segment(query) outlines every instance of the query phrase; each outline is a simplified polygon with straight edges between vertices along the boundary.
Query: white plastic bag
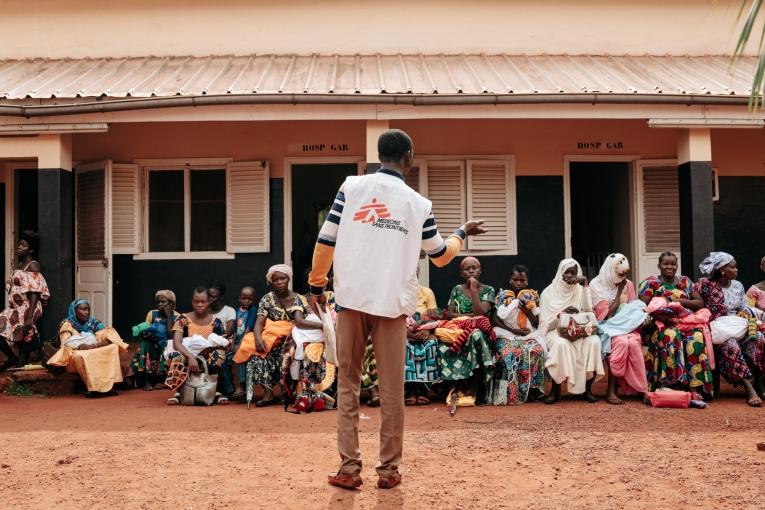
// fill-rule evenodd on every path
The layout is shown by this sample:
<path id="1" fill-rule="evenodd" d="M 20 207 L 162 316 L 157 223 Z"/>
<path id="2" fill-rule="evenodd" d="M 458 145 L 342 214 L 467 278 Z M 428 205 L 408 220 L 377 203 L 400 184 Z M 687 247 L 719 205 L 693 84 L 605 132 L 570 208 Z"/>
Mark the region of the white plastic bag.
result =
<path id="1" fill-rule="evenodd" d="M 335 326 L 330 313 L 325 309 L 319 308 L 319 316 L 322 320 L 325 346 L 324 352 L 327 363 L 338 366 L 336 345 Z"/>
<path id="2" fill-rule="evenodd" d="M 742 317 L 734 316 L 723 316 L 716 319 L 710 323 L 710 327 L 713 344 L 718 345 L 723 344 L 730 339 L 740 340 L 747 334 L 748 324 L 748 320 Z"/>

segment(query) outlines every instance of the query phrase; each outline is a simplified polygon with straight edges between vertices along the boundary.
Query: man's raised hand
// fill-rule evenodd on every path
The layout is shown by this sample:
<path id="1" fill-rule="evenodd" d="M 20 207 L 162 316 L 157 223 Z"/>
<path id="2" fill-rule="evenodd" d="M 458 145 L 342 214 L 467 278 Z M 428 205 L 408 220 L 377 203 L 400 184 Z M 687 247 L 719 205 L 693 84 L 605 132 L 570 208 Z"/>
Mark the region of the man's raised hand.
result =
<path id="1" fill-rule="evenodd" d="M 482 234 L 488 231 L 483 227 L 484 221 L 482 220 L 478 220 L 476 221 L 468 221 L 460 228 L 465 232 L 466 236 L 474 236 Z"/>

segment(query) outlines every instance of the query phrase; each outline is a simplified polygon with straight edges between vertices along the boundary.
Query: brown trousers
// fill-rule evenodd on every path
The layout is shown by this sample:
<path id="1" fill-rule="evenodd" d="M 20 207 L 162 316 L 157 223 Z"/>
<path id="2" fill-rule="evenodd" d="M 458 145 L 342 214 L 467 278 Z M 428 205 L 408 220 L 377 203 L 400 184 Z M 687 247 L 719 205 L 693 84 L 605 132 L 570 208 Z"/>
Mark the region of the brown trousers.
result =
<path id="1" fill-rule="evenodd" d="M 337 441 L 341 462 L 340 471 L 344 473 L 359 473 L 362 468 L 358 431 L 359 417 L 359 399 L 363 361 L 367 340 L 371 334 L 378 372 L 381 409 L 380 448 L 380 462 L 376 468 L 379 476 L 389 476 L 396 473 L 402 458 L 404 419 L 404 382 L 406 331 L 406 316 L 390 319 L 344 308 L 337 316 L 338 389 Z"/>

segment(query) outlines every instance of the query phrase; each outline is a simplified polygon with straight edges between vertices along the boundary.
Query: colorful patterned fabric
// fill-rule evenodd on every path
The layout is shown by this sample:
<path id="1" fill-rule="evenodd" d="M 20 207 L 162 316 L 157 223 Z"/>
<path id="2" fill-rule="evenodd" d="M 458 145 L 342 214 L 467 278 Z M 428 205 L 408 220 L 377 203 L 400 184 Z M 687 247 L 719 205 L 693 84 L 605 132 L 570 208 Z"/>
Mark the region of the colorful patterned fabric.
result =
<path id="1" fill-rule="evenodd" d="M 150 326 L 142 331 L 139 338 L 139 349 L 134 355 L 128 368 L 127 377 L 134 377 L 140 373 L 144 373 L 148 375 L 160 377 L 166 373 L 164 353 L 168 339 L 168 322 L 164 314 L 155 309 L 148 312 L 144 325 Z M 177 313 L 174 314 L 174 321 L 179 319 L 180 315 Z"/>
<path id="2" fill-rule="evenodd" d="M 735 386 L 740 386 L 745 379 L 751 380 L 753 376 L 752 372 L 752 368 L 758 369 L 761 373 L 765 372 L 765 338 L 759 331 L 754 338 L 746 338 L 740 341 L 734 339 L 730 339 L 722 345 L 722 359 L 718 362 L 720 373 L 729 383 Z"/>
<path id="3" fill-rule="evenodd" d="M 6 291 L 8 295 L 8 305 L 0 314 L 0 334 L 7 342 L 29 342 L 37 335 L 36 326 L 43 312 L 43 306 L 51 297 L 45 280 L 41 273 L 17 269 L 11 275 L 6 284 Z M 39 293 L 40 297 L 32 316 L 33 329 L 25 334 L 24 329 L 24 317 L 30 305 L 28 293 Z"/>
<path id="4" fill-rule="evenodd" d="M 702 296 L 706 308 L 710 310 L 711 314 L 711 321 L 721 316 L 728 315 L 728 309 L 725 302 L 725 294 L 719 282 L 703 278 L 694 285 L 694 289 Z"/>
<path id="5" fill-rule="evenodd" d="M 201 325 L 194 322 L 190 317 L 191 313 L 187 314 L 180 314 L 175 322 L 174 322 L 172 330 L 175 331 L 181 331 L 184 338 L 190 337 L 196 334 L 207 337 L 212 333 L 214 333 L 225 337 L 226 331 L 225 326 L 220 319 L 213 317 L 210 323 L 206 325 Z"/>
<path id="6" fill-rule="evenodd" d="M 299 294 L 295 294 L 294 302 L 285 309 L 281 304 L 279 299 L 275 292 L 271 291 L 262 297 L 257 310 L 257 315 L 271 319 L 273 321 L 292 321 L 294 317 L 294 313 L 299 311 L 306 315 L 309 306 L 305 298 Z"/>
<path id="7" fill-rule="evenodd" d="M 225 350 L 223 349 L 210 347 L 201 351 L 197 356 L 203 358 L 207 363 L 209 372 L 212 374 L 219 372 L 221 367 L 225 360 Z M 166 370 L 170 365 L 174 359 L 181 359 L 184 364 L 187 364 L 187 358 L 175 350 L 166 361 Z M 199 370 L 202 370 L 201 365 Z"/>
<path id="8" fill-rule="evenodd" d="M 405 382 L 410 383 L 434 383 L 438 378 L 438 343 L 435 339 L 431 339 L 424 342 L 407 342 L 406 349 L 405 372 Z"/>
<path id="9" fill-rule="evenodd" d="M 362 368 L 362 388 L 366 389 L 378 386 L 379 379 L 377 371 L 376 362 L 373 345 L 371 341 L 368 341 L 365 349 L 365 353 Z"/>
<path id="10" fill-rule="evenodd" d="M 676 328 L 666 328 L 662 330 L 655 328 L 650 335 L 646 357 L 646 367 L 649 389 L 652 391 L 659 387 L 668 387 L 676 385 L 686 385 L 691 388 L 709 393 L 712 391 L 712 374 L 704 336 L 701 329 L 690 330 L 685 333 Z M 693 282 L 685 276 L 680 276 L 668 283 L 659 277 L 651 276 L 640 284 L 639 296 L 662 297 L 670 301 L 681 299 L 688 299 L 693 288 Z"/>
<path id="11" fill-rule="evenodd" d="M 457 313 L 473 313 L 473 305 L 472 300 L 469 296 L 465 295 L 462 291 L 461 285 L 457 285 L 451 291 L 448 303 L 449 305 L 454 304 L 456 308 Z M 479 290 L 479 300 L 494 304 L 496 295 L 494 288 L 483 284 Z"/>
<path id="12" fill-rule="evenodd" d="M 755 307 L 761 310 L 765 311 L 765 292 L 753 284 L 747 292 L 748 301 L 750 306 Z"/>
<path id="13" fill-rule="evenodd" d="M 544 394 L 545 384 L 545 355 L 544 348 L 534 339 L 519 339 L 498 338 L 496 346 L 498 352 L 494 378 L 490 392 L 489 402 L 495 405 L 515 405 L 527 402 L 533 389 L 539 394 Z"/>
<path id="14" fill-rule="evenodd" d="M 441 380 L 450 381 L 464 380 L 470 378 L 476 370 L 485 369 L 494 365 L 493 352 L 488 341 L 488 336 L 479 329 L 474 329 L 466 339 L 461 349 L 457 352 L 452 351 L 451 345 L 439 342 L 438 351 L 439 369 Z M 461 285 L 457 285 L 452 289 L 448 305 L 454 305 L 457 313 L 473 313 L 473 304 L 471 298 L 462 292 Z M 495 300 L 495 291 L 493 287 L 484 285 L 479 289 L 479 300 L 493 304 Z M 489 386 L 492 376 L 492 370 L 482 370 L 484 382 Z"/>
<path id="15" fill-rule="evenodd" d="M 261 358 L 254 356 L 247 362 L 246 369 L 246 386 L 248 394 L 252 394 L 254 385 L 261 385 L 271 390 L 275 384 L 280 383 L 281 377 L 282 350 L 281 346 L 272 350 L 265 358 Z"/>

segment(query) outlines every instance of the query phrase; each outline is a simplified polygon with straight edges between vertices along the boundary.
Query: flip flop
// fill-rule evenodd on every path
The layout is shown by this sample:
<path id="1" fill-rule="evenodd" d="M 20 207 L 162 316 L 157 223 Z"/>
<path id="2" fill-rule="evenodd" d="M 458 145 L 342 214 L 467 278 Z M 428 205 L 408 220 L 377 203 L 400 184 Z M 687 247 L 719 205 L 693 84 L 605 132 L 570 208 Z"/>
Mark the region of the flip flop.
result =
<path id="1" fill-rule="evenodd" d="M 416 405 L 420 406 L 424 405 L 428 405 L 432 402 L 428 398 L 422 395 L 421 395 L 416 398 Z"/>
<path id="2" fill-rule="evenodd" d="M 612 405 L 623 405 L 625 402 L 618 397 L 612 397 L 606 399 L 607 403 L 611 404 Z"/>
<path id="3" fill-rule="evenodd" d="M 413 406 L 418 405 L 418 398 L 413 396 L 412 396 L 405 398 L 405 402 L 404 400 L 406 406 Z"/>

